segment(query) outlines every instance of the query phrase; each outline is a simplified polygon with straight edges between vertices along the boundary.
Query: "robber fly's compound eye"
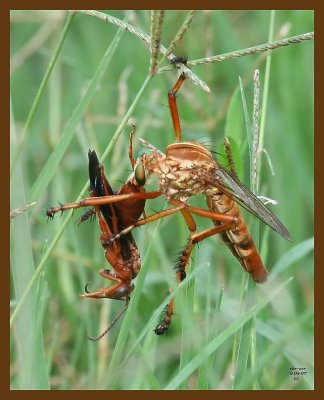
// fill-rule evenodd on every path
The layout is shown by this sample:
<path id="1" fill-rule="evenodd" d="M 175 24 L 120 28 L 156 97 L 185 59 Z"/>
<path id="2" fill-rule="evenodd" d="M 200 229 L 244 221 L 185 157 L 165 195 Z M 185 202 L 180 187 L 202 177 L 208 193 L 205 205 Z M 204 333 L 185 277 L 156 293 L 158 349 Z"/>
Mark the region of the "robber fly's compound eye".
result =
<path id="1" fill-rule="evenodd" d="M 145 185 L 145 170 L 144 166 L 142 162 L 139 162 L 136 166 L 134 171 L 135 177 L 137 183 L 140 187 Z"/>

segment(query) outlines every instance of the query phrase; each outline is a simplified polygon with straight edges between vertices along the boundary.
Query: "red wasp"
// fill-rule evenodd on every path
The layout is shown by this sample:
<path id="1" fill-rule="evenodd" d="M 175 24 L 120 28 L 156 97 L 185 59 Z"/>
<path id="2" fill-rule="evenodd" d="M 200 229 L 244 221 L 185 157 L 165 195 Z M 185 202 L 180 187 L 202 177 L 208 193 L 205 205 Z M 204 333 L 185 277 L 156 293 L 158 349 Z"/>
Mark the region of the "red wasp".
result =
<path id="1" fill-rule="evenodd" d="M 85 199 L 78 203 L 71 203 L 48 209 L 46 214 L 49 218 L 53 218 L 55 213 L 69 209 L 89 206 L 93 207 L 81 216 L 79 223 L 83 222 L 96 214 L 101 232 L 100 241 L 104 249 L 106 259 L 114 270 L 102 269 L 99 272 L 101 276 L 115 283 L 111 286 L 99 289 L 90 293 L 86 284 L 85 293 L 80 297 L 94 298 L 98 299 L 105 298 L 125 300 L 125 306 L 113 321 L 106 331 L 96 338 L 89 338 L 96 341 L 104 336 L 126 310 L 129 302 L 130 296 L 134 286 L 131 282 L 137 275 L 141 267 L 140 255 L 131 232 L 124 235 L 117 240 L 110 240 L 121 231 L 130 225 L 134 224 L 144 212 L 145 198 L 153 198 L 157 196 L 153 192 L 147 196 L 144 187 L 143 172 L 140 165 L 134 172 L 135 163 L 132 152 L 132 140 L 135 130 L 135 126 L 130 136 L 129 156 L 133 171 L 127 180 L 115 194 L 104 173 L 104 167 L 100 164 L 95 151 L 89 150 L 88 154 L 89 164 L 90 198 Z M 127 195 L 136 193 L 138 195 L 135 200 Z"/>

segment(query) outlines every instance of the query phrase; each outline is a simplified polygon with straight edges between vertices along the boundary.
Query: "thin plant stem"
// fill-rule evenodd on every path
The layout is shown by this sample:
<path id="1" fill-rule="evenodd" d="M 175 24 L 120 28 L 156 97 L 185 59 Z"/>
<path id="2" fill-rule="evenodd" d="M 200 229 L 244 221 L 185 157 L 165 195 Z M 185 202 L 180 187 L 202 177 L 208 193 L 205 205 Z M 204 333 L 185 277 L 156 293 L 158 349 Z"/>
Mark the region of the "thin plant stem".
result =
<path id="1" fill-rule="evenodd" d="M 188 61 L 187 64 L 190 67 L 211 63 L 222 62 L 227 60 L 256 54 L 271 50 L 274 50 L 281 47 L 301 43 L 301 42 L 314 39 L 314 32 L 310 32 L 299 35 L 275 41 L 274 41 L 244 49 L 210 57 L 206 57 L 206 58 Z M 170 70 L 170 67 L 164 67 L 163 70 Z"/>
<path id="2" fill-rule="evenodd" d="M 46 71 L 43 79 L 40 86 L 33 103 L 25 124 L 22 135 L 18 144 L 14 155 L 13 155 L 10 174 L 12 174 L 25 142 L 30 134 L 29 128 L 32 120 L 34 116 L 39 104 L 50 76 L 55 65 L 65 40 L 68 32 L 74 19 L 75 13 L 69 13 L 67 20 L 62 32 L 51 60 Z"/>
<path id="3" fill-rule="evenodd" d="M 270 73 L 272 56 L 270 52 L 267 57 L 266 63 L 265 76 L 264 89 L 263 87 L 262 109 L 261 116 L 259 137 L 258 146 L 258 161 L 256 167 L 256 180 L 255 184 L 256 190 L 257 192 L 259 188 L 260 175 L 261 165 L 261 158 L 262 150 L 264 147 L 265 125 L 267 108 L 269 86 L 270 80 Z M 273 39 L 274 31 L 274 18 L 275 14 L 272 10 L 271 16 L 269 34 L 269 40 Z"/>
<path id="4" fill-rule="evenodd" d="M 254 101 L 253 118 L 252 157 L 252 190 L 256 195 L 259 190 L 261 163 L 261 157 L 264 140 L 264 131 L 269 85 L 272 54 L 268 52 L 266 63 L 265 81 L 264 86 L 262 108 L 260 128 L 260 132 L 258 123 L 259 115 L 259 90 L 260 82 L 258 69 L 254 76 Z M 254 315 L 251 327 L 250 354 L 250 363 L 252 371 L 256 368 L 257 362 L 256 330 L 256 318 Z M 275 12 L 273 9 L 270 14 L 269 35 L 268 39 L 270 43 L 273 39 L 274 34 Z M 254 389 L 258 387 L 258 382 L 254 379 L 253 384 Z M 256 226 L 256 232 L 259 233 L 259 225 Z M 254 301 L 255 299 L 255 293 L 253 293 Z"/>
<path id="5" fill-rule="evenodd" d="M 158 68 L 157 69 L 158 63 L 158 56 L 161 39 L 162 32 L 162 28 L 164 17 L 164 10 L 152 10 L 151 13 L 151 42 L 150 51 L 151 55 L 150 64 L 150 74 L 154 76 L 157 72 Z"/>
<path id="6" fill-rule="evenodd" d="M 259 115 L 259 74 L 257 69 L 254 75 L 254 87 L 253 110 L 253 128 L 250 134 L 250 126 L 248 126 L 248 138 L 251 134 L 253 138 L 249 138 L 250 162 L 250 183 L 252 191 L 257 194 L 259 184 L 260 174 L 259 175 L 261 161 L 260 156 L 261 136 L 260 138 L 258 121 Z M 236 388 L 237 382 L 245 371 L 238 371 L 238 363 L 240 355 L 240 349 L 243 341 L 242 336 L 243 329 L 237 332 L 234 342 L 232 355 L 233 369 L 233 377 L 232 388 Z M 246 357 L 250 356 L 250 361 L 251 365 L 256 365 L 256 358 L 257 356 L 256 341 L 252 339 L 255 337 L 255 315 L 253 318 L 254 321 L 248 329 L 250 330 L 250 342 L 249 349 L 245 354 L 241 355 L 241 361 L 245 360 L 245 367 L 247 362 Z M 273 10 L 270 15 L 269 34 L 268 42 L 271 42 L 273 37 L 275 12 Z M 240 304 L 240 308 L 243 309 L 243 300 L 245 303 L 248 298 L 248 288 L 245 295 L 241 297 Z M 242 278 L 242 287 L 245 287 L 246 278 Z M 254 231 L 258 239 L 258 227 Z M 269 52 L 267 59 L 272 55 Z M 254 291 L 250 296 L 255 296 Z M 247 341 L 245 339 L 245 346 L 247 345 Z M 256 240 L 256 246 L 259 241 L 259 240 Z M 243 93 L 242 86 L 240 91 Z M 256 381 L 254 385 L 258 385 Z M 268 72 L 268 79 L 269 77 L 269 70 Z"/>
<path id="7" fill-rule="evenodd" d="M 165 54 L 165 57 L 168 57 L 172 52 L 176 46 L 183 37 L 185 33 L 186 33 L 190 26 L 192 21 L 197 13 L 197 10 L 190 10 L 183 24 L 171 42 Z"/>
<path id="8" fill-rule="evenodd" d="M 131 33 L 141 38 L 142 40 L 151 45 L 151 37 L 142 31 L 135 27 L 130 24 L 120 20 L 107 14 L 92 10 L 78 10 L 79 13 L 81 13 L 104 20 L 106 22 L 114 24 L 122 28 L 126 31 Z M 204 82 L 195 74 L 188 68 L 182 64 L 179 68 L 180 73 L 184 72 L 188 78 L 192 80 L 194 84 L 202 88 L 205 92 L 210 92 L 210 89 L 206 83 Z M 167 53 L 167 48 L 160 44 L 159 51 L 163 54 Z M 166 58 L 171 61 L 175 56 L 174 54 L 170 53 Z M 159 72 L 166 69 L 159 68 Z M 168 70 L 172 70 L 174 68 L 173 66 Z"/>
<path id="9" fill-rule="evenodd" d="M 121 38 L 123 31 L 119 29 L 114 38 L 109 45 L 90 82 L 84 94 L 74 110 L 70 118 L 66 124 L 53 152 L 51 154 L 42 170 L 33 185 L 28 196 L 28 201 L 33 201 L 38 199 L 45 189 L 53 176 L 58 165 L 63 155 L 67 149 L 76 132 L 76 129 L 83 115 L 95 93 L 96 89 L 113 57 Z"/>

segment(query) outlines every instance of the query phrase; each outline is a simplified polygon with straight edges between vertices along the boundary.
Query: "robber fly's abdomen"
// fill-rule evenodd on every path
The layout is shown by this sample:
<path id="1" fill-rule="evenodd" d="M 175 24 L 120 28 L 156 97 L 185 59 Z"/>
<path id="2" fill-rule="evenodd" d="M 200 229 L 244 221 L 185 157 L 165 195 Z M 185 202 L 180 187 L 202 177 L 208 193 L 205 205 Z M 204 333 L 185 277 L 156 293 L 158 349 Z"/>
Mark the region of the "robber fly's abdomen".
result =
<path id="1" fill-rule="evenodd" d="M 207 205 L 211 211 L 223 213 L 236 217 L 238 222 L 236 224 L 233 228 L 221 233 L 221 237 L 226 244 L 245 270 L 250 273 L 251 276 L 256 282 L 261 283 L 266 281 L 267 277 L 267 271 L 263 264 L 259 254 L 238 206 L 234 200 L 222 193 L 218 193 L 213 196 L 207 198 Z M 220 223 L 214 222 L 217 226 Z"/>

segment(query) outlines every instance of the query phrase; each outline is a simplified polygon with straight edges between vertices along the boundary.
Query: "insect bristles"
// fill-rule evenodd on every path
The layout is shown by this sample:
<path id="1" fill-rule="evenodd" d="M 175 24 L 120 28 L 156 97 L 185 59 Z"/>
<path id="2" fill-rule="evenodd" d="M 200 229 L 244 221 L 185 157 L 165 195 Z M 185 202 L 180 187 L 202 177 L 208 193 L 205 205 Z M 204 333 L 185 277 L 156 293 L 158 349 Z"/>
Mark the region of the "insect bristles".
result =
<path id="1" fill-rule="evenodd" d="M 94 208 L 89 208 L 91 209 L 86 210 L 81 216 L 77 222 L 78 226 L 82 223 L 90 219 L 90 222 L 94 221 L 96 218 L 96 212 Z"/>
<path id="2" fill-rule="evenodd" d="M 153 331 L 154 333 L 159 335 L 158 331 L 158 327 L 160 327 L 164 325 L 165 323 L 165 318 L 168 312 L 168 305 L 166 305 L 160 314 L 159 321 L 159 322 L 156 327 Z M 167 336 L 170 332 L 172 329 L 172 318 L 171 320 L 168 324 L 168 328 L 163 332 L 163 336 Z M 175 315 L 174 311 L 172 314 Z"/>
<path id="3" fill-rule="evenodd" d="M 235 175 L 237 178 L 237 173 L 232 152 L 230 145 L 230 143 L 227 137 L 225 137 L 224 140 L 224 145 L 226 156 L 228 162 L 229 168 L 233 175 Z"/>

